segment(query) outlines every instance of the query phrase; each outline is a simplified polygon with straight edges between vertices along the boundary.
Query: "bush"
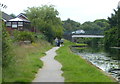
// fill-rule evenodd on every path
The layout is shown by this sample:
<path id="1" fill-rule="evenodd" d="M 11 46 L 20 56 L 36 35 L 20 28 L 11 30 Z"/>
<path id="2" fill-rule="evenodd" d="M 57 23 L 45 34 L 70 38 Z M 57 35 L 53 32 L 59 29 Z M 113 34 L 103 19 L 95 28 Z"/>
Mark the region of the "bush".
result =
<path id="1" fill-rule="evenodd" d="M 118 35 L 118 31 L 116 27 L 114 27 L 105 32 L 104 43 L 106 48 L 107 47 L 111 47 L 118 46 L 119 40 Z"/>
<path id="2" fill-rule="evenodd" d="M 2 26 L 3 26 L 2 31 L 2 66 L 4 67 L 8 66 L 9 63 L 11 63 L 12 58 L 11 54 L 12 52 L 11 48 L 12 50 L 12 42 L 10 38 L 9 34 L 6 30 L 4 23 Z"/>
<path id="3" fill-rule="evenodd" d="M 35 41 L 35 37 L 33 32 L 23 31 L 19 31 L 15 30 L 13 34 L 14 36 L 14 40 L 17 41 L 29 41 L 34 42 Z"/>
<path id="4" fill-rule="evenodd" d="M 43 40 L 47 40 L 47 37 L 43 34 L 37 34 L 35 35 L 37 40 L 42 39 Z"/>

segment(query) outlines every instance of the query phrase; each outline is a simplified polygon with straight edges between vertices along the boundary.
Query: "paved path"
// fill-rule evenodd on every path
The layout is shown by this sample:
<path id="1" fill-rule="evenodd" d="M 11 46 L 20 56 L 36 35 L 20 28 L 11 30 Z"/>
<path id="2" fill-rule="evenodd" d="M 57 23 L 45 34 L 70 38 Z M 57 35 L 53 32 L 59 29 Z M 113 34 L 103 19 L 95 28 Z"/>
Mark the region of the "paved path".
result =
<path id="1" fill-rule="evenodd" d="M 62 65 L 57 61 L 53 58 L 57 55 L 55 51 L 60 47 L 53 47 L 53 48 L 46 52 L 46 56 L 41 58 L 41 60 L 42 60 L 44 64 L 43 68 L 39 70 L 37 76 L 36 74 L 36 78 L 32 81 L 35 82 L 64 82 L 64 78 L 60 75 L 63 73 L 61 70 Z"/>

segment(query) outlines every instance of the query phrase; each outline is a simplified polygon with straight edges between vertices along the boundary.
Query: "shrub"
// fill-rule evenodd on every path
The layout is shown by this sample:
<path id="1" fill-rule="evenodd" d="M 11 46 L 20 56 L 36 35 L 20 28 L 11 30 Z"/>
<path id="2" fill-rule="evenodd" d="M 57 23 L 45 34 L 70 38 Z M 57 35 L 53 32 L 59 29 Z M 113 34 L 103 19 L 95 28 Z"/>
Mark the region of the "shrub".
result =
<path id="1" fill-rule="evenodd" d="M 12 49 L 11 51 L 12 47 L 12 42 L 10 38 L 9 34 L 6 30 L 4 23 L 2 26 L 3 26 L 2 31 L 2 66 L 4 67 L 8 66 L 8 63 L 11 63 L 12 55 L 11 57 Z"/>
<path id="2" fill-rule="evenodd" d="M 37 40 L 41 39 L 46 40 L 47 40 L 47 37 L 43 34 L 37 34 L 35 35 Z"/>
<path id="3" fill-rule="evenodd" d="M 35 41 L 35 37 L 33 32 L 25 31 L 19 31 L 15 30 L 13 34 L 14 34 L 14 40 L 17 41 L 29 41 L 34 42 Z"/>

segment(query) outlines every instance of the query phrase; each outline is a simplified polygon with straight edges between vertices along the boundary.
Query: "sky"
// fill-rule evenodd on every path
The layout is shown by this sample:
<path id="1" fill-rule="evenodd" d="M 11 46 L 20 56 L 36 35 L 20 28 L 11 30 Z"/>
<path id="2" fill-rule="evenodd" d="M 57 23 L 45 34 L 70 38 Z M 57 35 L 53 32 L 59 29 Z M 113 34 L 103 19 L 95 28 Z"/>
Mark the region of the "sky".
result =
<path id="1" fill-rule="evenodd" d="M 86 22 L 87 21 L 93 21 L 97 19 L 106 19 L 112 15 L 110 14 L 115 12 L 112 12 L 114 11 L 112 10 L 117 8 L 118 3 L 120 0 L 0 0 L 0 3 L 7 5 L 7 8 L 5 9 L 1 8 L 1 10 L 8 14 L 14 13 L 13 14 L 17 15 L 23 12 L 28 8 L 26 7 L 33 7 L 33 6 L 37 7 L 43 5 L 55 5 L 55 9 L 57 9 L 59 13 L 59 18 L 60 16 L 61 20 L 67 20 L 69 18 L 72 20 L 82 23 Z"/>

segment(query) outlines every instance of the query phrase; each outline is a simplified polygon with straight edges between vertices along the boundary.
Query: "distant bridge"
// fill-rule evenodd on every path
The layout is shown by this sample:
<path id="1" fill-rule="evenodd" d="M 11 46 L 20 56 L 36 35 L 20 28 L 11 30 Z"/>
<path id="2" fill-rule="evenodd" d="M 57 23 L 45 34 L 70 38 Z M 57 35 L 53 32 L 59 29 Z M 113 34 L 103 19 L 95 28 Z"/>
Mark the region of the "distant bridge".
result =
<path id="1" fill-rule="evenodd" d="M 100 31 L 96 30 L 98 31 L 94 30 L 96 31 L 92 30 L 87 30 L 89 31 L 85 31 L 85 33 L 81 32 L 83 33 L 79 32 L 72 33 L 74 32 L 71 33 L 69 30 L 68 32 L 64 32 L 64 38 L 72 41 L 76 39 L 77 38 L 104 38 L 104 33 L 103 35 L 104 31 Z"/>
<path id="2" fill-rule="evenodd" d="M 72 35 L 71 37 L 73 38 L 71 39 L 73 43 L 74 41 L 75 43 L 75 38 L 104 38 L 104 35 Z"/>
<path id="3" fill-rule="evenodd" d="M 104 38 L 104 35 L 72 35 L 72 38 L 76 38 L 80 37 L 87 38 Z"/>

